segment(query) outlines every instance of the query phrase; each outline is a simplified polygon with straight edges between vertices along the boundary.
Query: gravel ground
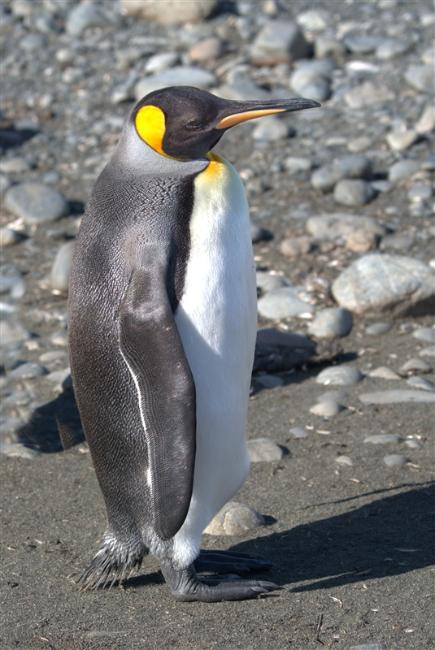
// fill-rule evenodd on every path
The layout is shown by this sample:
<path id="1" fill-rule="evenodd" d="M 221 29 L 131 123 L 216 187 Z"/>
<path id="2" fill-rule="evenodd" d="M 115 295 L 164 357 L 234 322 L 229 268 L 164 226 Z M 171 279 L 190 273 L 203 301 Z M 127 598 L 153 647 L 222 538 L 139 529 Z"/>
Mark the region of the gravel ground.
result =
<path id="1" fill-rule="evenodd" d="M 5 649 L 270 648 L 369 650 L 427 650 L 435 646 L 433 619 L 433 528 L 435 377 L 434 138 L 435 114 L 433 109 L 435 13 L 431 2 L 267 0 L 259 2 L 206 0 L 189 5 L 193 22 L 186 21 L 187 3 L 178 2 L 168 10 L 160 1 L 158 14 L 134 15 L 134 0 L 77 3 L 69 0 L 13 0 L 0 2 L 1 71 L 0 168 L 2 269 L 0 273 L 1 367 L 0 461 L 4 488 L 0 502 L 2 538 L 0 647 Z M 89 191 L 116 143 L 122 122 L 134 100 L 154 88 L 177 83 L 197 85 L 230 98 L 305 96 L 321 101 L 322 108 L 238 127 L 226 135 L 218 149 L 239 169 L 249 194 L 257 272 L 260 329 L 252 386 L 248 432 L 253 463 L 251 475 L 236 499 L 253 510 L 230 504 L 231 527 L 223 514 L 203 541 L 207 547 L 232 548 L 268 556 L 275 564 L 270 576 L 282 589 L 265 599 L 235 603 L 176 603 L 169 595 L 152 558 L 122 589 L 78 593 L 72 578 L 92 555 L 104 527 L 104 509 L 76 411 L 68 368 L 66 298 L 71 252 Z M 74 431 L 71 448 L 63 452 L 55 418 L 68 423 Z"/>

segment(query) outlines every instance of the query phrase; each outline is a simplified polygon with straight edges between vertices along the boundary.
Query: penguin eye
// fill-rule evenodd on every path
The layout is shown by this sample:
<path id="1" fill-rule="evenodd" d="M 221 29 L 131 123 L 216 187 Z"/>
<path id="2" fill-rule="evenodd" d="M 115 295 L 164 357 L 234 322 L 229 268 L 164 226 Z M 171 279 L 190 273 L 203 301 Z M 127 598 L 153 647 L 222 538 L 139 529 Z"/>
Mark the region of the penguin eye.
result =
<path id="1" fill-rule="evenodd" d="M 195 120 L 191 120 L 185 124 L 185 127 L 190 130 L 196 130 L 202 128 L 202 124 L 199 121 Z"/>

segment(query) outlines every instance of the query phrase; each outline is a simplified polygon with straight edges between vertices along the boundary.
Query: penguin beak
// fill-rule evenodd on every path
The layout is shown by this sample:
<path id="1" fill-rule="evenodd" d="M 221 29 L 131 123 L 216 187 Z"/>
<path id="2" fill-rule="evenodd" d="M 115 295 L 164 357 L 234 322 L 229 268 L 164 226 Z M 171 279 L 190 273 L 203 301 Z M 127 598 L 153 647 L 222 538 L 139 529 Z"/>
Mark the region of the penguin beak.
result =
<path id="1" fill-rule="evenodd" d="M 217 124 L 215 126 L 216 129 L 227 129 L 238 124 L 261 117 L 285 112 L 289 112 L 318 107 L 321 105 L 316 101 L 302 98 L 293 98 L 295 99 L 281 100 L 235 102 L 231 102 L 231 105 L 224 108 L 220 113 Z"/>

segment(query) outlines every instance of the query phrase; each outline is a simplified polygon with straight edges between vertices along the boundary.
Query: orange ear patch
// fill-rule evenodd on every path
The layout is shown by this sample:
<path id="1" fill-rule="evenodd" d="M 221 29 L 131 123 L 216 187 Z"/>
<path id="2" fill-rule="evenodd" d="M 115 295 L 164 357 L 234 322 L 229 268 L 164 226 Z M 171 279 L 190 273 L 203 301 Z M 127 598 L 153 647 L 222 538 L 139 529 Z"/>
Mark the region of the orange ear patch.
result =
<path id="1" fill-rule="evenodd" d="M 163 140 L 165 133 L 165 116 L 163 112 L 159 107 L 152 105 L 145 105 L 139 109 L 136 115 L 135 122 L 136 129 L 139 135 L 149 146 L 162 155 L 166 155 L 163 149 Z"/>

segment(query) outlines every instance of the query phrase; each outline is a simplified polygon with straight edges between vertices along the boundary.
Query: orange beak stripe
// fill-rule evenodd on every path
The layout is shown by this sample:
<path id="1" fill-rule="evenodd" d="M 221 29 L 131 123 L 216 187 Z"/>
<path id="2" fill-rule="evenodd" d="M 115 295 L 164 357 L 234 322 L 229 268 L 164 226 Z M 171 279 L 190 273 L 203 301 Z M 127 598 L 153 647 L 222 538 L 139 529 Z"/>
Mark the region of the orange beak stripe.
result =
<path id="1" fill-rule="evenodd" d="M 274 108 L 270 109 L 261 109 L 242 112 L 227 116 L 222 119 L 216 124 L 215 129 L 225 129 L 246 121 L 282 112 L 283 112 L 287 109 L 281 108 Z"/>

